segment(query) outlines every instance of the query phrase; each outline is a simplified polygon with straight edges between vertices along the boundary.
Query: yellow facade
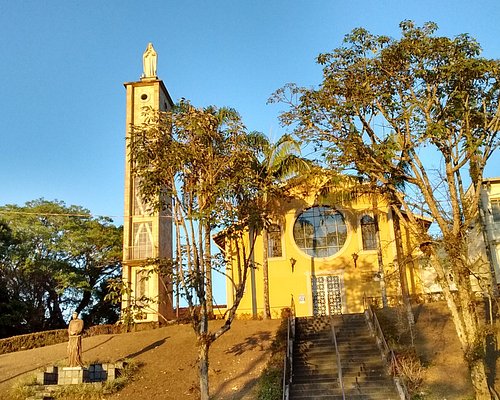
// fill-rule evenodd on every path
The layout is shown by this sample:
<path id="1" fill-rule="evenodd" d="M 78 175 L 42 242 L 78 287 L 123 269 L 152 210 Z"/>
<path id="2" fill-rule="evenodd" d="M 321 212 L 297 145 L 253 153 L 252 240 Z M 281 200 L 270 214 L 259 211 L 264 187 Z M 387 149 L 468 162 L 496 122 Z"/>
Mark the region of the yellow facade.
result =
<path id="1" fill-rule="evenodd" d="M 400 295 L 399 274 L 393 219 L 386 202 L 379 198 L 376 206 L 379 220 L 380 246 L 383 267 L 379 261 L 378 246 L 366 238 L 374 232 L 361 223 L 363 216 L 374 216 L 374 206 L 371 195 L 353 195 L 354 190 L 349 188 L 321 196 L 309 187 L 306 195 L 298 191 L 290 198 L 276 200 L 272 222 L 280 227 L 281 254 L 268 257 L 269 295 L 272 318 L 280 316 L 282 308 L 290 307 L 293 298 L 296 316 L 305 316 L 322 314 L 362 312 L 366 299 L 375 300 L 381 299 L 384 284 L 388 296 L 393 298 Z M 263 316 L 263 250 L 262 235 L 257 235 L 253 256 L 256 268 L 249 276 L 244 296 L 238 309 L 238 315 Z M 418 290 L 419 282 L 412 252 L 417 252 L 412 247 L 407 228 L 403 228 L 403 254 L 410 294 Z M 346 234 L 327 233 L 326 243 L 320 232 L 325 230 L 325 224 L 333 226 L 331 215 L 345 224 Z M 228 307 L 234 303 L 232 279 L 238 280 L 232 267 L 227 272 L 231 278 L 227 280 L 227 295 Z M 307 248 L 306 242 L 313 236 L 317 236 L 316 243 L 324 241 L 327 248 Z M 316 214 L 314 227 L 304 225 L 302 221 Z M 339 241 L 328 249 L 328 243 L 336 241 L 335 234 L 339 237 Z M 278 232 L 268 241 L 272 248 Z M 302 233 L 304 226 L 308 229 L 305 241 Z"/>

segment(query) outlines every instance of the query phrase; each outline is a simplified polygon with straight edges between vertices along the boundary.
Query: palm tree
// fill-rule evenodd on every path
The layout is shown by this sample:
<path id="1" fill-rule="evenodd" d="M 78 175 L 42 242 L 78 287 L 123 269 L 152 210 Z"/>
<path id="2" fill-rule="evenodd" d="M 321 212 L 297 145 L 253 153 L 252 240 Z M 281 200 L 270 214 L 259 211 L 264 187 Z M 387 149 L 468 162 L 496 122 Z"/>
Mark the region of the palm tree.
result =
<path id="1" fill-rule="evenodd" d="M 260 137 L 256 136 L 260 141 L 263 158 L 258 162 L 259 175 L 261 179 L 262 189 L 262 200 L 264 204 L 264 209 L 269 210 L 269 200 L 271 193 L 275 196 L 280 194 L 284 183 L 289 179 L 299 174 L 309 171 L 311 166 L 311 161 L 304 158 L 300 157 L 300 143 L 290 135 L 286 134 L 280 137 L 276 143 L 271 143 L 262 133 Z M 263 250 L 263 260 L 262 264 L 263 278 L 264 318 L 269 320 L 271 317 L 269 295 L 268 260 L 269 255 L 268 236 L 268 228 L 270 224 L 269 218 L 265 218 L 266 222 L 262 230 Z"/>

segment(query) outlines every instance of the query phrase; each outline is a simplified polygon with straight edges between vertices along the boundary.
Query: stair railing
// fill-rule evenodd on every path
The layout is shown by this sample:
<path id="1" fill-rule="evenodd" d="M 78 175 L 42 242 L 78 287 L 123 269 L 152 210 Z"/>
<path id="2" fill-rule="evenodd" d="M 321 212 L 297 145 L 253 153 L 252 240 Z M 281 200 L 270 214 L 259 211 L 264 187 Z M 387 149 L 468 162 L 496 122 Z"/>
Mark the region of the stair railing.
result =
<path id="1" fill-rule="evenodd" d="M 340 358 L 340 354 L 338 348 L 335 329 L 334 324 L 333 317 L 330 316 L 330 322 L 332 333 L 332 340 L 334 344 L 335 348 L 337 363 L 338 375 L 339 383 L 342 394 L 342 399 L 345 400 L 345 393 L 343 380 L 342 367 Z"/>
<path id="2" fill-rule="evenodd" d="M 289 400 L 289 393 L 293 375 L 293 344 L 295 336 L 295 311 L 293 299 L 292 295 L 291 312 L 287 319 L 287 326 L 286 353 L 284 358 L 282 390 L 283 393 L 282 398 L 284 400 Z"/>
<path id="3" fill-rule="evenodd" d="M 384 356 L 385 361 L 389 364 L 390 362 L 391 370 L 396 374 L 393 377 L 396 387 L 402 400 L 411 400 L 405 382 L 402 376 L 401 368 L 392 350 L 387 343 L 377 317 L 371 305 L 368 305 L 365 311 L 365 315 L 373 332 L 377 338 L 378 343 Z"/>

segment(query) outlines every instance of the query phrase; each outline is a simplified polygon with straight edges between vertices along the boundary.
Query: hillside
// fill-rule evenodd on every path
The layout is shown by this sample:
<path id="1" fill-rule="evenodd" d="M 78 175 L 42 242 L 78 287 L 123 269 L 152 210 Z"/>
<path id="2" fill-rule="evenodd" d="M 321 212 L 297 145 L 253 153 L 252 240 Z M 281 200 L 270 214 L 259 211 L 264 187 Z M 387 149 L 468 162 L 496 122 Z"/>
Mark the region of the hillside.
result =
<path id="1" fill-rule="evenodd" d="M 106 400 L 118 400 L 163 399 L 168 400 L 197 399 L 197 373 L 195 337 L 190 325 L 174 325 L 155 330 L 122 334 L 97 336 L 84 339 L 84 362 L 116 360 L 123 358 L 133 358 L 142 364 L 134 379 L 121 391 L 112 396 L 107 396 Z M 426 368 L 421 398 L 427 400 L 460 400 L 473 398 L 473 391 L 454 328 L 444 303 L 433 303 L 415 306 L 417 351 Z M 216 341 L 211 350 L 210 381 L 212 398 L 219 400 L 254 399 L 252 391 L 269 355 L 269 348 L 280 322 L 276 320 L 268 321 L 236 320 L 231 330 Z M 0 355 L 0 400 L 9 400 L 8 391 L 14 381 L 44 365 L 51 364 L 64 359 L 66 354 L 66 343 L 41 348 Z M 211 324 L 221 324 L 220 320 Z"/>
<path id="2" fill-rule="evenodd" d="M 120 392 L 107 398 L 114 400 L 161 399 L 169 400 L 196 399 L 197 373 L 195 336 L 190 325 L 175 325 L 154 330 L 114 335 L 103 335 L 83 339 L 83 362 L 115 360 L 123 358 L 134 358 L 143 365 L 131 383 Z M 240 399 L 251 391 L 269 356 L 269 348 L 280 322 L 279 320 L 265 321 L 236 320 L 229 331 L 214 343 L 211 350 L 210 378 L 211 394 L 214 398 L 223 400 Z M 64 359 L 66 354 L 66 343 L 36 349 L 0 355 L 0 400 L 9 400 L 8 391 L 15 380 L 47 364 L 51 364 Z M 221 324 L 219 320 L 212 324 Z"/>

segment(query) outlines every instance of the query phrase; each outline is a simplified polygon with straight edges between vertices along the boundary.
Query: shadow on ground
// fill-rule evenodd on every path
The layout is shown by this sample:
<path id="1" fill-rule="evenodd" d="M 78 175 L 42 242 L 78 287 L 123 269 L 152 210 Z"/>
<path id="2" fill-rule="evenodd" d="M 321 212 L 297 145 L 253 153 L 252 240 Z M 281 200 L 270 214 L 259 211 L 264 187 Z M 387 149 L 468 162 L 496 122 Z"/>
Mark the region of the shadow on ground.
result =
<path id="1" fill-rule="evenodd" d="M 247 351 L 253 350 L 257 348 L 261 351 L 264 350 L 262 343 L 267 341 L 271 339 L 271 335 L 270 332 L 265 332 L 261 331 L 254 334 L 248 337 L 242 342 L 235 345 L 226 350 L 226 354 L 240 355 Z"/>

